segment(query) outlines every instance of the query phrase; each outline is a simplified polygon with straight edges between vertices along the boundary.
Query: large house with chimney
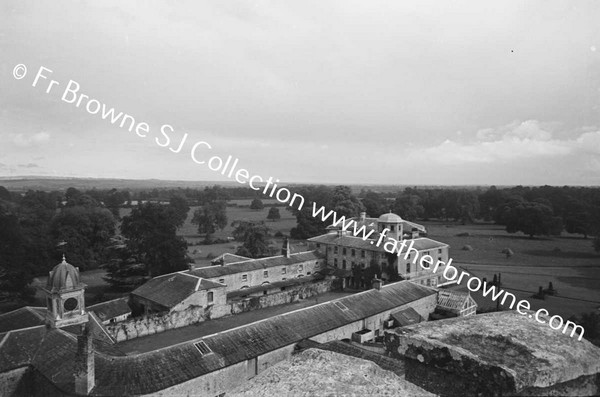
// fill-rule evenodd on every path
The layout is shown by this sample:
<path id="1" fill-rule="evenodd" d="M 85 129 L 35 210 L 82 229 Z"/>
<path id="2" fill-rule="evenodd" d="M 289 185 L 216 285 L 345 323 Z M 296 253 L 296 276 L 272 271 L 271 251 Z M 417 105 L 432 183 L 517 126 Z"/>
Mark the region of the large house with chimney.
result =
<path id="1" fill-rule="evenodd" d="M 356 224 L 356 230 L 365 229 L 357 236 L 352 235 L 351 231 L 355 229 L 354 226 L 345 230 L 340 225 L 328 227 L 328 233 L 308 239 L 311 248 L 316 250 L 324 256 L 326 265 L 335 268 L 347 270 L 365 269 L 374 262 L 380 266 L 384 280 L 409 280 L 423 285 L 435 287 L 444 284 L 445 280 L 442 275 L 444 267 L 440 266 L 436 274 L 419 266 L 418 259 L 426 255 L 432 256 L 434 263 L 441 261 L 447 265 L 449 257 L 449 245 L 426 237 L 427 233 L 424 226 L 404 220 L 399 216 L 390 212 L 382 215 L 378 218 L 370 218 L 363 212 L 360 216 L 352 219 Z M 399 252 L 392 254 L 386 250 L 385 242 L 389 237 L 404 244 L 404 248 Z M 353 284 L 363 287 L 370 287 L 360 280 L 354 279 Z M 384 243 L 377 244 L 378 240 Z"/>

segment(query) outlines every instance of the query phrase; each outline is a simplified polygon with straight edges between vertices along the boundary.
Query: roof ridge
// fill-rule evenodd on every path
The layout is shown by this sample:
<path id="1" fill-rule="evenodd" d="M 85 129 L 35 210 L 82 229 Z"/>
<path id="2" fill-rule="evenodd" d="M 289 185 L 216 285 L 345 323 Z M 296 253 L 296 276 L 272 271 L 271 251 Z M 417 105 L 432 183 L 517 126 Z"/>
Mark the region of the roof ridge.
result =
<path id="1" fill-rule="evenodd" d="M 33 310 L 35 308 L 42 309 L 46 309 L 42 307 L 37 307 L 25 306 L 25 307 L 28 311 L 32 313 L 40 319 L 43 320 L 45 320 L 45 317 L 39 313 Z"/>

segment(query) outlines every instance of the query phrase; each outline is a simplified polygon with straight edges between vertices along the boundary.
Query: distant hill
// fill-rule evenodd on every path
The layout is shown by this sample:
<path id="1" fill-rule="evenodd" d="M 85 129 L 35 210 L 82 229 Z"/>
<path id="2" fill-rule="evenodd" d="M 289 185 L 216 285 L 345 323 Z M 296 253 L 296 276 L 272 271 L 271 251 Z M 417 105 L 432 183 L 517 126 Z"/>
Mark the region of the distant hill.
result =
<path id="1" fill-rule="evenodd" d="M 50 177 L 0 177 L 0 185 L 11 191 L 43 190 L 41 191 L 63 190 L 72 187 L 82 190 L 86 190 L 94 188 L 102 190 L 115 188 L 121 190 L 150 190 L 156 188 L 203 188 L 207 186 L 219 185 L 224 186 L 240 186 L 240 184 L 234 181 L 175 181 L 152 179 L 145 180 L 125 179 L 84 178 Z"/>

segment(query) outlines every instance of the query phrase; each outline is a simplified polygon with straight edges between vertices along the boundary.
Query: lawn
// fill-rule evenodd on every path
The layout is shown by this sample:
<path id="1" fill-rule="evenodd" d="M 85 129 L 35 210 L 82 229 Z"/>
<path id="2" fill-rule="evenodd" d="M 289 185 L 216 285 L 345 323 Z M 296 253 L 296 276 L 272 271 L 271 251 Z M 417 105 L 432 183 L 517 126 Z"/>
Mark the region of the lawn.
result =
<path id="1" fill-rule="evenodd" d="M 580 236 L 565 234 L 559 237 L 530 238 L 521 233 L 511 234 L 506 233 L 503 227 L 489 224 L 467 225 L 456 225 L 437 222 L 425 222 L 430 237 L 450 245 L 450 257 L 464 269 L 481 278 L 492 279 L 495 273 L 502 273 L 502 286 L 519 297 L 528 299 L 534 309 L 545 308 L 552 314 L 558 314 L 566 318 L 571 315 L 600 309 L 600 255 L 593 250 L 591 240 L 584 239 Z M 546 289 L 550 281 L 559 294 L 555 297 L 548 297 L 544 300 L 530 299 L 531 295 L 538 291 L 539 285 Z M 481 306 L 492 306 L 492 302 L 478 294 L 472 294 Z M 509 258 L 500 251 L 509 247 L 515 254 Z M 471 246 L 473 251 L 462 250 L 467 245 Z M 466 232 L 469 236 L 457 236 Z"/>

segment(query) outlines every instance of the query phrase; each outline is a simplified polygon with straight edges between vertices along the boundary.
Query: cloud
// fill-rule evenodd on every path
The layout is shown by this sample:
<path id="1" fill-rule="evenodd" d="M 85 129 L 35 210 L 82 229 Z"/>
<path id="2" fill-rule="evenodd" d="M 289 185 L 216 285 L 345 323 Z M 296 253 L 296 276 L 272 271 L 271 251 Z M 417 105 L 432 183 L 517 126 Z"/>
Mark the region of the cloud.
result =
<path id="1" fill-rule="evenodd" d="M 18 167 L 23 168 L 40 168 L 39 165 L 38 165 L 34 163 L 29 163 L 25 164 L 19 164 Z"/>
<path id="2" fill-rule="evenodd" d="M 524 159 L 558 158 L 588 154 L 600 155 L 600 131 L 586 132 L 573 139 L 559 139 L 553 138 L 553 133 L 540 122 L 536 120 L 529 120 L 522 122 L 514 122 L 501 127 L 481 129 L 476 134 L 476 142 L 456 142 L 448 139 L 439 145 L 424 149 L 419 152 L 413 151 L 408 156 L 426 158 L 432 162 L 447 165 L 451 164 L 509 162 Z"/>
<path id="3" fill-rule="evenodd" d="M 49 141 L 50 139 L 50 134 L 42 131 L 34 134 L 30 135 L 23 133 L 14 134 L 10 134 L 9 138 L 11 142 L 15 145 L 19 147 L 27 147 L 36 146 Z"/>

